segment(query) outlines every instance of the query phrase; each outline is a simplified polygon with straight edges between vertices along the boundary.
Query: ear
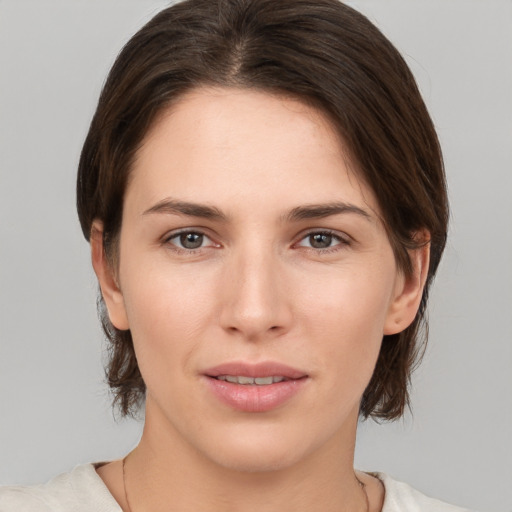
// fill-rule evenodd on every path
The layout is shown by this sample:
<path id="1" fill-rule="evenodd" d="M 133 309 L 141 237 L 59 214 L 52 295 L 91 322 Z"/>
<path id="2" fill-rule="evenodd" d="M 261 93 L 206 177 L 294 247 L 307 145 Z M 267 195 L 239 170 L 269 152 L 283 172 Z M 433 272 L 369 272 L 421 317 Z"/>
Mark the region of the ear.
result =
<path id="1" fill-rule="evenodd" d="M 384 335 L 396 334 L 407 328 L 415 319 L 422 297 L 428 273 L 430 254 L 430 234 L 426 231 L 418 233 L 414 238 L 425 241 L 420 247 L 409 251 L 409 257 L 411 261 L 412 271 L 410 276 L 405 276 L 402 271 L 397 277 L 393 299 L 390 306 L 384 327 Z"/>
<path id="2" fill-rule="evenodd" d="M 115 270 L 106 258 L 103 242 L 103 225 L 100 221 L 96 220 L 92 224 L 90 240 L 92 264 L 99 283 L 102 295 L 106 305 L 111 323 L 119 330 L 129 330 L 129 325 L 123 295 L 120 288 L 115 274 Z"/>

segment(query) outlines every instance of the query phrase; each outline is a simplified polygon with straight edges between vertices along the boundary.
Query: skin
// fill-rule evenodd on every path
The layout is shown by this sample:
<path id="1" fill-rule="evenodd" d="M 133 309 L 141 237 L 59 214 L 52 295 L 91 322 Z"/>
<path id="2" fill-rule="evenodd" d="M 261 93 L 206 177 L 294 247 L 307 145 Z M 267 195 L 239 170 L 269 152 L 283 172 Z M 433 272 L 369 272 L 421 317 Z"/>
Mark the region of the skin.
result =
<path id="1" fill-rule="evenodd" d="M 146 418 L 142 440 L 126 461 L 126 485 L 132 511 L 189 510 L 260 512 L 280 510 L 335 512 L 366 510 L 365 497 L 354 475 L 353 462 L 359 402 L 372 374 L 384 334 L 398 333 L 410 324 L 416 315 L 428 266 L 428 247 L 411 252 L 414 271 L 407 279 L 397 267 L 373 192 L 359 177 L 342 142 L 323 113 L 296 100 L 253 90 L 201 88 L 187 93 L 151 128 L 137 156 L 125 198 L 117 269 L 111 270 L 102 251 L 101 222 L 95 221 L 92 234 L 92 259 L 112 323 L 118 328 L 131 330 L 141 372 L 147 385 Z M 240 412 L 218 401 L 204 383 L 204 369 L 235 359 L 249 362 L 278 361 L 307 373 L 306 382 L 295 396 L 276 409 L 261 413 Z M 119 503 L 127 510 L 119 460 L 97 470 Z M 181 213 L 161 205 L 171 200 L 206 205 L 221 212 L 221 218 Z M 342 203 L 350 208 L 332 214 L 298 219 L 290 215 L 299 208 Z M 365 483 L 372 511 L 381 510 L 384 492 L 380 483 L 370 475 L 358 474 Z M 201 233 L 199 249 L 186 249 L 177 233 Z"/>

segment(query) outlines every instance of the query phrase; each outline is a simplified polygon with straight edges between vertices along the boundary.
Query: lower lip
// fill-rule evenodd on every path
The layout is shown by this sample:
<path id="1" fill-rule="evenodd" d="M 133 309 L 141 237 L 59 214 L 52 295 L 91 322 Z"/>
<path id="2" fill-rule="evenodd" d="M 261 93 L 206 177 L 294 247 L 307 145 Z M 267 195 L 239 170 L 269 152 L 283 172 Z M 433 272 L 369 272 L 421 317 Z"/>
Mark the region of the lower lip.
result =
<path id="1" fill-rule="evenodd" d="M 288 401 L 302 389 L 307 379 L 305 378 L 284 381 L 267 385 L 244 385 L 231 383 L 226 381 L 222 381 L 212 377 L 207 377 L 206 379 L 209 386 L 218 399 L 234 409 L 245 412 L 264 412 L 272 410 L 282 405 Z"/>

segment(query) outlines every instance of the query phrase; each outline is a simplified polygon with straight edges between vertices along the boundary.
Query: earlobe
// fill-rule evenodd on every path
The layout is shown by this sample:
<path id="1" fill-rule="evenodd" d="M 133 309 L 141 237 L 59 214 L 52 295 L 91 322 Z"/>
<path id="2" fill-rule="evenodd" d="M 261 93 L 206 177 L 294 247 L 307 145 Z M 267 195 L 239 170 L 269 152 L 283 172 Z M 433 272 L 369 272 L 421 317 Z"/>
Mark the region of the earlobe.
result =
<path id="1" fill-rule="evenodd" d="M 125 307 L 123 295 L 116 278 L 114 270 L 106 257 L 103 244 L 103 225 L 100 221 L 96 220 L 92 224 L 90 240 L 92 264 L 99 283 L 102 295 L 106 305 L 111 323 L 119 330 L 125 330 L 129 329 L 129 325 Z"/>
<path id="2" fill-rule="evenodd" d="M 396 334 L 407 328 L 415 319 L 422 297 L 428 273 L 430 253 L 429 233 L 421 233 L 421 236 L 416 237 L 426 241 L 419 247 L 409 251 L 409 256 L 411 261 L 412 271 L 411 275 L 407 276 L 401 273 L 397 278 L 393 300 L 390 306 L 384 329 L 384 335 Z"/>

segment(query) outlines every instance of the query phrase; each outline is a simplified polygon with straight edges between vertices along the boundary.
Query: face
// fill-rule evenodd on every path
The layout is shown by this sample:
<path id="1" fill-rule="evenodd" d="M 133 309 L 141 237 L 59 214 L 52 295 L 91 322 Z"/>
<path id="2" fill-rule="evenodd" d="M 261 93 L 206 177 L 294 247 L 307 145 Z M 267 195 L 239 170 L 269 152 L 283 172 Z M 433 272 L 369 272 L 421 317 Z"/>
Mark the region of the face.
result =
<path id="1" fill-rule="evenodd" d="M 353 443 L 360 399 L 374 369 L 383 335 L 400 331 L 414 318 L 418 290 L 399 273 L 372 191 L 361 181 L 326 116 L 296 100 L 253 91 L 233 89 L 197 89 L 184 96 L 153 126 L 137 156 L 125 198 L 116 278 L 109 281 L 101 262 L 95 262 L 112 323 L 118 328 L 131 330 L 139 365 L 147 387 L 146 421 L 156 432 L 221 466 L 252 471 L 293 465 L 299 461 Z"/>

